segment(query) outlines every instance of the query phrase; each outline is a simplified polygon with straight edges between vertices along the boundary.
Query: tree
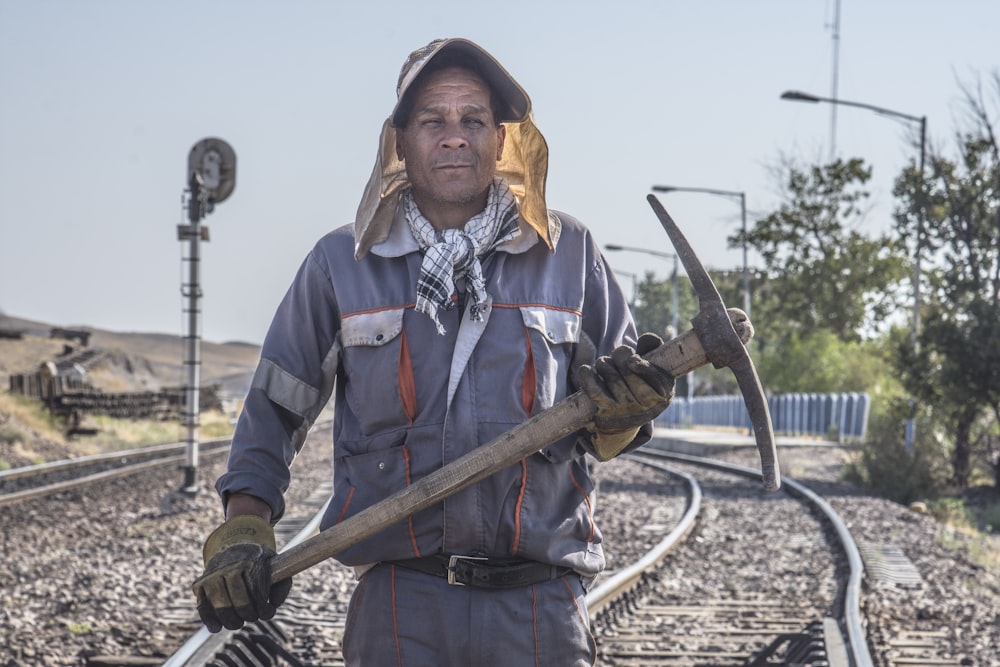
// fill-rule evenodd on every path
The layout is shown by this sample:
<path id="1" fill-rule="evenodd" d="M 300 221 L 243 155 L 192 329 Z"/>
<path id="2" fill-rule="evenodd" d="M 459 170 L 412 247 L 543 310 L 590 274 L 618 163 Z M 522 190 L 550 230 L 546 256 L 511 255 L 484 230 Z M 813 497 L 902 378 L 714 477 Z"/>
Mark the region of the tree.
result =
<path id="1" fill-rule="evenodd" d="M 631 305 L 638 332 L 653 332 L 664 338 L 674 337 L 688 328 L 687 323 L 697 310 L 691 291 L 690 284 L 685 275 L 678 277 L 678 327 L 681 331 L 668 334 L 668 329 L 673 321 L 673 282 L 669 277 L 666 281 L 657 280 L 653 272 L 647 271 L 635 287 L 635 302 Z"/>
<path id="2" fill-rule="evenodd" d="M 792 331 L 783 337 L 780 346 L 768 345 L 755 354 L 755 363 L 762 382 L 769 393 L 809 393 L 876 392 L 883 396 L 897 389 L 890 380 L 892 370 L 880 340 L 842 341 L 831 330 L 819 330 L 805 335 Z"/>
<path id="3" fill-rule="evenodd" d="M 915 340 L 904 341 L 898 348 L 897 365 L 908 392 L 948 422 L 954 441 L 952 457 L 953 482 L 963 488 L 970 483 L 975 452 L 988 456 L 996 485 L 1000 486 L 1000 463 L 997 452 L 1000 417 L 1000 189 L 1000 141 L 981 84 L 974 89 L 963 87 L 969 118 L 956 134 L 958 156 L 953 161 L 937 155 L 931 157 L 931 175 L 923 181 L 915 168 L 909 168 L 896 180 L 895 193 L 900 200 L 895 222 L 900 235 L 913 243 L 920 238 L 920 252 L 931 265 L 922 286 L 925 290 L 920 314 L 922 326 Z M 1000 111 L 1000 73 L 992 74 L 993 113 Z"/>
<path id="4" fill-rule="evenodd" d="M 789 162 L 785 166 L 785 200 L 777 211 L 756 221 L 746 239 L 763 257 L 767 279 L 763 287 L 755 290 L 755 307 L 755 315 L 765 314 L 769 327 L 780 332 L 782 340 L 793 330 L 799 337 L 807 337 L 819 331 L 828 330 L 844 341 L 857 341 L 872 331 L 898 307 L 894 287 L 904 278 L 906 267 L 905 250 L 900 241 L 885 235 L 871 239 L 856 230 L 865 213 L 862 205 L 869 195 L 863 188 L 872 174 L 860 158 L 803 168 Z M 739 236 L 730 238 L 730 245 L 740 242 Z"/>
<path id="5" fill-rule="evenodd" d="M 677 321 L 679 331 L 670 333 L 673 320 L 673 279 L 657 280 L 652 272 L 647 272 L 641 281 L 636 284 L 635 301 L 632 305 L 632 310 L 638 332 L 654 332 L 666 339 L 678 336 L 691 328 L 691 320 L 699 311 L 699 304 L 688 277 L 678 276 L 677 287 L 678 316 Z M 709 368 L 697 372 L 696 392 L 700 395 L 733 393 L 740 391 L 731 372 L 713 372 Z M 728 271 L 708 271 L 726 306 L 742 304 L 742 272 Z M 679 396 L 687 396 L 689 376 L 678 378 L 675 394 Z"/>

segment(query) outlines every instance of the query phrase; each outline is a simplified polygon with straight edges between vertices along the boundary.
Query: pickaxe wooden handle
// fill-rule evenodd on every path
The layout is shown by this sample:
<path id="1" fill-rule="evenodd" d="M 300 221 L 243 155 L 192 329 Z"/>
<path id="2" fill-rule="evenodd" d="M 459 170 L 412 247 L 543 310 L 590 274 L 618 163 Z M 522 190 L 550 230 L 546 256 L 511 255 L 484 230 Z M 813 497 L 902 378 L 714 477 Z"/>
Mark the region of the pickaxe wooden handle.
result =
<path id="1" fill-rule="evenodd" d="M 333 556 L 417 512 L 427 508 L 536 452 L 559 439 L 583 428 L 593 420 L 596 409 L 584 392 L 577 392 L 510 431 L 433 472 L 413 484 L 306 541 L 279 554 L 272 561 L 272 581 L 283 580 Z M 645 356 L 648 361 L 678 377 L 710 362 L 717 367 L 730 367 L 735 373 L 746 402 L 753 426 L 762 463 L 762 477 L 765 489 L 776 490 L 780 483 L 770 419 L 760 383 L 745 346 L 754 333 L 746 313 L 738 309 L 726 309 L 711 279 L 676 225 L 656 198 L 650 194 L 648 199 L 674 245 L 699 298 L 700 311 L 693 321 L 694 329 L 662 345 Z"/>
<path id="2" fill-rule="evenodd" d="M 584 427 L 593 420 L 596 407 L 582 391 L 578 391 L 499 437 L 429 474 L 415 483 L 307 540 L 275 556 L 272 561 L 272 581 L 279 581 L 292 576 L 348 548 L 417 512 L 427 508 L 538 451 L 549 444 Z M 652 363 L 678 377 L 708 363 L 710 358 L 692 329 L 644 356 Z M 744 312 L 736 308 L 728 310 L 732 325 L 744 344 L 753 336 L 753 329 Z"/>

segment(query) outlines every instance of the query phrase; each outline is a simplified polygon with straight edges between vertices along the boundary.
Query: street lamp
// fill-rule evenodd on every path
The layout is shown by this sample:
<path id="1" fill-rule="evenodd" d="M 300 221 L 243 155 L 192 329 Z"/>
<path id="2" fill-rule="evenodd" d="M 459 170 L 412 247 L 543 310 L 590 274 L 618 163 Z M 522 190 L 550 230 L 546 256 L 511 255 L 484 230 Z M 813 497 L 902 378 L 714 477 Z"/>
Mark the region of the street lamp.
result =
<path id="1" fill-rule="evenodd" d="M 695 192 L 727 197 L 738 197 L 741 205 L 741 213 L 743 276 L 743 287 L 744 297 L 743 309 L 749 319 L 751 314 L 748 257 L 747 225 L 746 216 L 745 192 L 696 187 L 686 187 L 663 185 L 654 185 L 651 190 L 665 193 L 674 192 Z"/>
<path id="2" fill-rule="evenodd" d="M 919 173 L 921 191 L 920 214 L 917 226 L 916 244 L 914 253 L 913 306 L 911 330 L 911 337 L 914 344 L 919 330 L 919 316 L 921 269 L 921 253 L 923 229 L 923 208 L 924 204 L 923 189 L 923 179 L 925 167 L 926 147 L 926 135 L 927 117 L 908 114 L 864 103 L 823 97 L 813 95 L 799 91 L 789 90 L 781 94 L 781 99 L 814 103 L 823 102 L 839 105 L 851 106 L 870 110 L 882 115 L 899 118 L 919 124 L 920 132 L 920 150 Z"/>
<path id="3" fill-rule="evenodd" d="M 678 321 L 678 258 L 676 254 L 663 252 L 642 248 L 618 245 L 619 244 L 606 244 L 605 249 L 613 251 L 627 251 L 636 252 L 673 260 L 672 285 L 672 317 L 673 337 L 679 336 Z"/>
<path id="4" fill-rule="evenodd" d="M 920 132 L 920 157 L 919 164 L 920 198 L 914 254 L 913 295 L 913 305 L 911 327 L 911 343 L 916 350 L 920 321 L 919 317 L 921 280 L 921 252 L 925 210 L 924 176 L 926 149 L 926 135 L 927 117 L 913 115 L 869 104 L 818 96 L 794 90 L 787 90 L 780 95 L 781 99 L 814 103 L 823 102 L 832 104 L 856 107 L 870 110 L 878 114 L 898 118 L 919 124 Z M 913 418 L 908 418 L 906 425 L 906 449 L 911 452 L 915 428 Z"/>
<path id="5" fill-rule="evenodd" d="M 638 275 L 632 272 L 625 271 L 612 267 L 615 274 L 629 278 L 631 282 L 631 296 L 629 300 L 630 307 L 635 302 L 637 282 L 638 282 Z"/>

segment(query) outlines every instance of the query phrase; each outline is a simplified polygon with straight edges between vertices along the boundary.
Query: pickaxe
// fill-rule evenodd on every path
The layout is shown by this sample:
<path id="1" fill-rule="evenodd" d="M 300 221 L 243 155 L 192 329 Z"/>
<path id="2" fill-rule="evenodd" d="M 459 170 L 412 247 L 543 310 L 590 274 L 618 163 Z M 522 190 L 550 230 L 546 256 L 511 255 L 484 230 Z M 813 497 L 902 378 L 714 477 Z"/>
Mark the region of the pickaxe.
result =
<path id="1" fill-rule="evenodd" d="M 417 512 L 427 508 L 536 452 L 545 446 L 584 427 L 593 420 L 596 407 L 582 391 L 578 391 L 508 432 L 431 473 L 415 483 L 274 557 L 271 564 L 273 582 L 286 579 L 348 548 Z M 762 464 L 762 479 L 766 490 L 776 490 L 780 483 L 769 412 L 755 368 L 744 345 L 753 336 L 753 328 L 745 313 L 738 309 L 726 309 L 716 288 L 685 238 L 655 196 L 649 194 L 648 199 L 674 245 L 698 296 L 700 311 L 692 321 L 693 329 L 659 347 L 644 358 L 678 377 L 710 362 L 717 368 L 728 366 L 734 371 L 749 411 Z"/>

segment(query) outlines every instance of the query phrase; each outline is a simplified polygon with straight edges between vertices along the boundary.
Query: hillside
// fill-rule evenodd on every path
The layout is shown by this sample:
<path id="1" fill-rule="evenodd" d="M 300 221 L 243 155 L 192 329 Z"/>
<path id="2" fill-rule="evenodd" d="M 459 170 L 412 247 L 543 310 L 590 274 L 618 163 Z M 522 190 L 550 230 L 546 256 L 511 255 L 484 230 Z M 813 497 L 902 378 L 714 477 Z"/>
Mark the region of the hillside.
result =
<path id="1" fill-rule="evenodd" d="M 21 339 L 0 338 L 0 382 L 5 389 L 11 374 L 35 372 L 41 363 L 72 357 L 88 350 L 93 354 L 86 365 L 87 381 L 102 390 L 110 392 L 152 390 L 183 385 L 185 380 L 183 339 L 178 335 L 154 333 L 123 333 L 85 327 L 70 327 L 21 319 L 0 314 L 0 331 L 21 332 Z M 217 343 L 202 341 L 200 348 L 201 358 L 201 385 L 219 384 L 226 398 L 238 398 L 245 394 L 259 357 L 259 346 L 243 342 Z M 86 332 L 90 336 L 85 346 L 78 341 L 51 337 L 51 331 L 57 328 Z"/>
<path id="2" fill-rule="evenodd" d="M 82 372 L 87 383 L 105 392 L 157 391 L 165 388 L 182 387 L 186 382 L 183 339 L 177 335 L 153 333 L 121 333 L 92 328 L 50 324 L 22 319 L 0 314 L 0 400 L 0 465 L 26 465 L 39 460 L 53 460 L 93 452 L 95 445 L 84 440 L 72 441 L 65 438 L 57 425 L 35 423 L 21 412 L 8 394 L 11 375 L 35 373 L 43 362 L 53 362 L 63 367 L 70 366 Z M 245 396 L 259 357 L 259 345 L 237 342 L 219 344 L 202 341 L 201 347 L 200 385 L 219 385 L 220 398 L 229 405 L 235 405 Z M 55 329 L 67 330 L 70 334 L 82 334 L 86 344 L 79 338 L 61 338 L 51 336 Z"/>

